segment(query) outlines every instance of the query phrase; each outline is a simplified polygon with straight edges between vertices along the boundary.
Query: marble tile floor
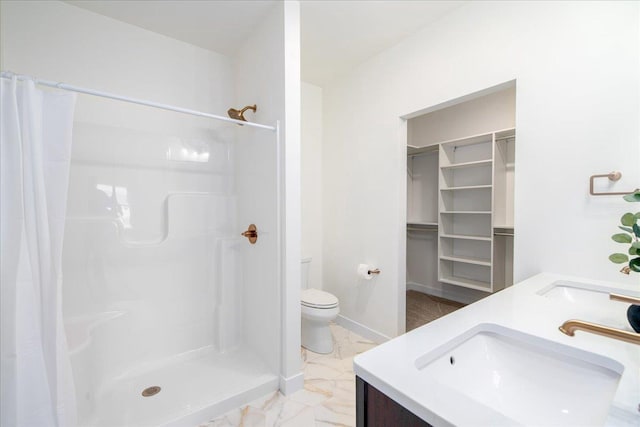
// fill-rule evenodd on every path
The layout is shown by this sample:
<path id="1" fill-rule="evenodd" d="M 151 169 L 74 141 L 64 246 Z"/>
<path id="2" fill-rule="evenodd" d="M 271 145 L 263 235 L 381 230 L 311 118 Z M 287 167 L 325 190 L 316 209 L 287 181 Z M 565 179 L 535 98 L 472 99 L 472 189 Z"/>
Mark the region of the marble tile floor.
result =
<path id="1" fill-rule="evenodd" d="M 420 292 L 409 290 L 406 294 L 406 332 L 410 331 L 465 306 L 464 304 L 425 294 Z"/>
<path id="2" fill-rule="evenodd" d="M 279 391 L 263 397 L 245 406 L 229 412 L 221 417 L 200 425 L 199 427 L 298 427 L 331 426 L 350 427 L 355 425 L 355 377 L 352 364 L 354 356 L 376 346 L 371 342 L 336 324 L 330 325 L 334 341 L 334 351 L 328 355 L 317 354 L 305 349 L 301 349 L 304 377 L 304 389 L 285 397 Z"/>

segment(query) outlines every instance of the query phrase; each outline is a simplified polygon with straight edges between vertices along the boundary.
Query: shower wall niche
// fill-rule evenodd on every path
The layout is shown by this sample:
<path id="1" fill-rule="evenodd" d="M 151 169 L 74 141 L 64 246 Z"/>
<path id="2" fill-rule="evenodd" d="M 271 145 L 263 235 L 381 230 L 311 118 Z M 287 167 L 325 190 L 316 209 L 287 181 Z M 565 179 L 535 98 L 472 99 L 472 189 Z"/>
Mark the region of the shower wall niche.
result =
<path id="1" fill-rule="evenodd" d="M 407 288 L 464 302 L 469 302 L 513 284 L 513 204 L 515 161 L 515 86 L 409 119 L 408 170 L 407 243 Z"/>

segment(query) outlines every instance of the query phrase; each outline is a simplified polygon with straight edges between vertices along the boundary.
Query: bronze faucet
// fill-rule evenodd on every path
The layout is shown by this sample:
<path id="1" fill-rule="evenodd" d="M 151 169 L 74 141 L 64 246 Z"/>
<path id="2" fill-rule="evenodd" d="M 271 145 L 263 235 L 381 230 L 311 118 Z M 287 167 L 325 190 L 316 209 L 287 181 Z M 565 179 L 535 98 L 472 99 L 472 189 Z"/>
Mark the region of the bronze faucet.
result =
<path id="1" fill-rule="evenodd" d="M 573 319 L 565 322 L 559 327 L 560 331 L 569 336 L 574 336 L 576 330 L 582 330 L 596 334 L 616 339 L 635 344 L 640 345 L 640 334 L 593 323 L 580 320 Z"/>
<path id="2" fill-rule="evenodd" d="M 593 323 L 575 319 L 571 319 L 563 323 L 559 328 L 561 332 L 569 336 L 574 336 L 576 330 L 581 330 L 631 343 L 638 345 L 640 345 L 640 334 Z M 625 295 L 615 294 L 611 293 L 609 298 L 612 300 L 640 304 L 640 298 L 637 298 Z"/>

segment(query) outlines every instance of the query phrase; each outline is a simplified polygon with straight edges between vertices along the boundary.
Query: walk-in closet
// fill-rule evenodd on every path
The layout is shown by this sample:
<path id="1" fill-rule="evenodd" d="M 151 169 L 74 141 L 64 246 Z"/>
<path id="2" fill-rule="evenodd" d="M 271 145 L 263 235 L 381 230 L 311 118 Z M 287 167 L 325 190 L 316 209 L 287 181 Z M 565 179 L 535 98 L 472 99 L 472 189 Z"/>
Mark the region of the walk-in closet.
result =
<path id="1" fill-rule="evenodd" d="M 454 101 L 441 108 L 436 107 L 407 120 L 407 240 L 406 264 L 407 289 L 458 302 L 469 303 L 513 284 L 514 188 L 516 138 L 515 119 L 515 103 L 516 89 L 514 82 L 475 96 L 468 96 L 458 102 Z"/>

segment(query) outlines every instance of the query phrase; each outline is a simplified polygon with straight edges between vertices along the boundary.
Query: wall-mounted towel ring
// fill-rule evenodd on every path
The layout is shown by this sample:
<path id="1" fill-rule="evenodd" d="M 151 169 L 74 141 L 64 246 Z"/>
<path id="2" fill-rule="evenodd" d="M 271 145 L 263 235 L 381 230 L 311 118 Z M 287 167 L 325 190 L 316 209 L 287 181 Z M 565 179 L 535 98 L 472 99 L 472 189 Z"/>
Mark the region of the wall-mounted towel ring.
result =
<path id="1" fill-rule="evenodd" d="M 640 189 L 636 189 L 632 191 L 624 192 L 596 192 L 594 189 L 594 179 L 599 178 L 607 177 L 611 181 L 618 181 L 622 176 L 621 172 L 617 171 L 613 171 L 607 174 L 602 174 L 592 175 L 590 178 L 590 194 L 595 196 L 610 195 L 624 195 L 632 193 Z"/>

